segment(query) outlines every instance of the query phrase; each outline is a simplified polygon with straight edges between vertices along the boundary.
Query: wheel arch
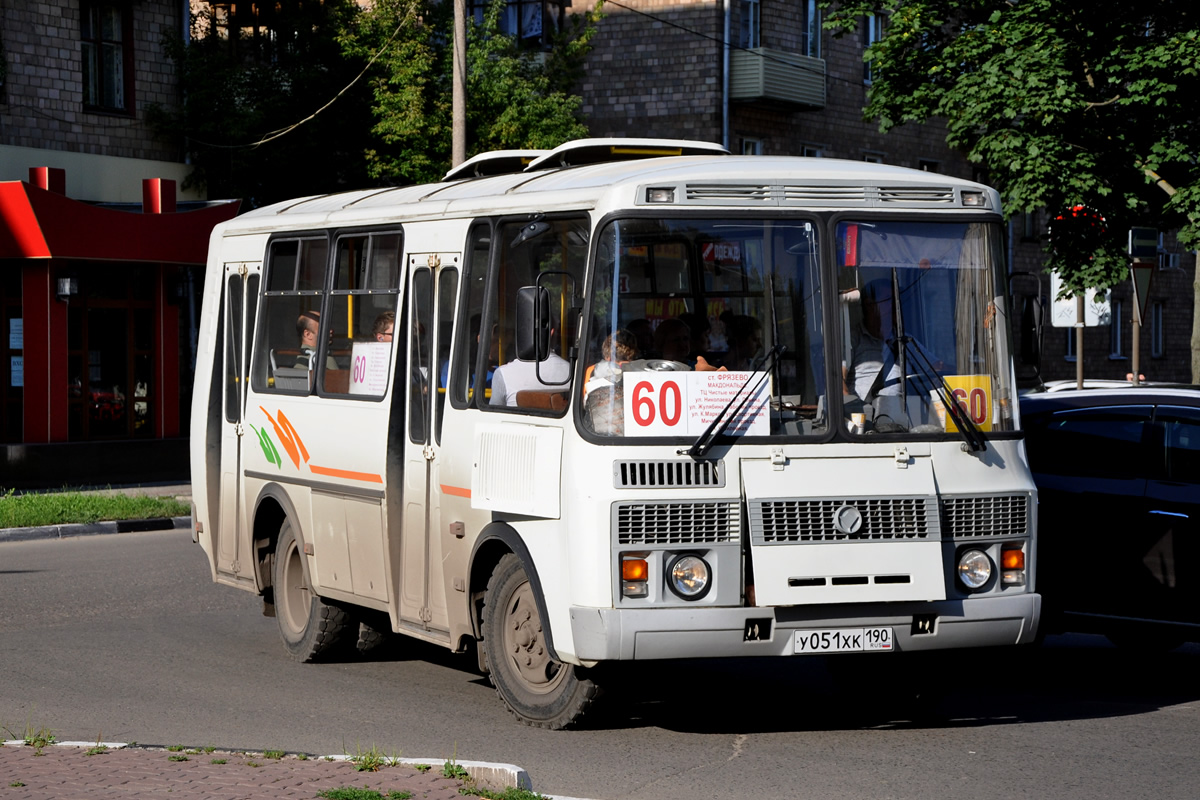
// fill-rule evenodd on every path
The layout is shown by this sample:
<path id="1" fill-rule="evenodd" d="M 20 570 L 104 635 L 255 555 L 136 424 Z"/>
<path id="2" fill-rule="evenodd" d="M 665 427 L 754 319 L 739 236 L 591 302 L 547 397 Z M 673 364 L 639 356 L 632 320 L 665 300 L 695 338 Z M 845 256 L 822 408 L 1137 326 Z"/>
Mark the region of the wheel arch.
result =
<path id="1" fill-rule="evenodd" d="M 482 530 L 474 545 L 471 553 L 468 590 L 470 601 L 470 614 L 472 631 L 478 641 L 482 636 L 482 614 L 483 600 L 491 574 L 503 556 L 510 553 L 520 560 L 533 592 L 539 615 L 544 622 L 543 632 L 547 649 L 552 658 L 559 660 L 554 646 L 553 637 L 539 575 L 530 553 L 520 534 L 508 524 L 501 522 L 492 522 Z"/>
<path id="2" fill-rule="evenodd" d="M 283 487 L 270 482 L 262 488 L 255 502 L 252 529 L 256 576 L 260 591 L 266 602 L 273 604 L 273 563 L 280 530 L 285 519 L 290 521 L 297 539 L 303 543 L 305 539 L 304 531 L 299 524 L 294 505 Z"/>

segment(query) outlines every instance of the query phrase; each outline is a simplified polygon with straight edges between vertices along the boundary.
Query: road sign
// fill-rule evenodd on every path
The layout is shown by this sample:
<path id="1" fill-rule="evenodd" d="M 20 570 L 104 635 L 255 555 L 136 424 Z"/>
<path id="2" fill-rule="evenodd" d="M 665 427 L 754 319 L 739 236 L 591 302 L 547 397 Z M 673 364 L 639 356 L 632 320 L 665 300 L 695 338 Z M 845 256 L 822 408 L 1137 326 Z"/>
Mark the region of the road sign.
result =
<path id="1" fill-rule="evenodd" d="M 1154 261 L 1135 261 L 1131 265 L 1131 275 L 1133 283 L 1135 302 L 1135 308 L 1139 325 L 1144 324 L 1149 288 L 1154 267 Z"/>
<path id="2" fill-rule="evenodd" d="M 1131 227 L 1129 233 L 1128 255 L 1133 258 L 1156 258 L 1158 249 L 1158 233 L 1156 229 L 1144 227 Z"/>
<path id="3" fill-rule="evenodd" d="M 1085 314 L 1084 325 L 1088 327 L 1108 325 L 1112 316 L 1107 292 L 1098 301 L 1095 289 L 1087 289 L 1085 296 Z M 1064 299 L 1054 299 L 1051 314 L 1052 327 L 1074 327 L 1076 323 L 1076 302 L 1074 296 Z M 1051 297 L 1057 298 L 1061 287 L 1061 279 L 1055 270 L 1051 275 Z"/>

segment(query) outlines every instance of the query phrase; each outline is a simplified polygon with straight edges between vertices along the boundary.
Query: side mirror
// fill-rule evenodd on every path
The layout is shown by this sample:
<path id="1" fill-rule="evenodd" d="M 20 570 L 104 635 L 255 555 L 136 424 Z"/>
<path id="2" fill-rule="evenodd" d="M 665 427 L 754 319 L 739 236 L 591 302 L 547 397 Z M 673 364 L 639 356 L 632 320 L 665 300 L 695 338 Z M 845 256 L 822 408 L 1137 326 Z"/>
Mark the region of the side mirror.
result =
<path id="1" fill-rule="evenodd" d="M 550 302 L 549 293 L 546 288 L 538 286 L 528 286 L 518 289 L 516 300 L 516 324 L 515 333 L 516 355 L 520 361 L 541 361 L 546 359 L 549 352 L 550 330 Z"/>

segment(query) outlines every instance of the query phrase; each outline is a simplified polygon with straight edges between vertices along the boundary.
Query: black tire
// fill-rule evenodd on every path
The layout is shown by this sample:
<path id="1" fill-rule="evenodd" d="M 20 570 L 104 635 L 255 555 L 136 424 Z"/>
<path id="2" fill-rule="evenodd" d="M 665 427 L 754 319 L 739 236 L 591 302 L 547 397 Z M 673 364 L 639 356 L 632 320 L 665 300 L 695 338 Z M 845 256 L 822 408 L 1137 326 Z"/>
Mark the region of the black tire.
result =
<path id="1" fill-rule="evenodd" d="M 508 709 L 519 720 L 530 726 L 558 730 L 576 722 L 601 692 L 595 681 L 580 675 L 580 668 L 554 660 L 547 649 L 533 589 L 519 557 L 508 553 L 499 561 L 488 582 L 482 614 L 483 643 L 491 681 Z"/>
<path id="2" fill-rule="evenodd" d="M 281 527 L 276 548 L 273 569 L 274 598 L 278 625 L 285 648 L 295 660 L 305 663 L 321 660 L 344 648 L 351 625 L 350 615 L 341 607 L 324 601 L 313 592 L 307 573 L 303 552 L 288 520 Z"/>

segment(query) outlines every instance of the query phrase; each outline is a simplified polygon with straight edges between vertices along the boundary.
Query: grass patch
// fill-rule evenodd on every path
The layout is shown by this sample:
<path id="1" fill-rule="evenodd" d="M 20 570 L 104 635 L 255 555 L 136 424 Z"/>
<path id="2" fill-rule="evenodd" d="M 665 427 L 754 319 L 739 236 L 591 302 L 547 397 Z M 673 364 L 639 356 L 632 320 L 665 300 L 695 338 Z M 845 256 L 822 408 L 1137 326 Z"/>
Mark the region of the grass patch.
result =
<path id="1" fill-rule="evenodd" d="M 19 780 L 15 780 L 8 785 L 11 787 L 16 788 L 20 788 L 25 786 L 25 784 Z"/>
<path id="2" fill-rule="evenodd" d="M 185 762 L 189 761 L 188 756 L 181 754 L 175 754 L 168 756 L 168 760 L 174 762 Z"/>
<path id="3" fill-rule="evenodd" d="M 318 792 L 318 797 L 328 800 L 410 800 L 413 796 L 411 792 L 394 790 L 385 795 L 378 791 L 367 788 L 347 787 L 339 787 L 339 788 Z"/>
<path id="4" fill-rule="evenodd" d="M 184 746 L 180 745 L 171 745 L 166 748 L 167 751 L 172 752 L 181 752 L 185 750 Z"/>
<path id="5" fill-rule="evenodd" d="M 86 494 L 77 491 L 17 494 L 10 489 L 0 496 L 0 528 L 31 527 L 50 525 L 188 516 L 191 512 L 190 506 L 170 497 Z"/>
<path id="6" fill-rule="evenodd" d="M 500 793 L 468 785 L 459 789 L 460 794 L 480 797 L 486 800 L 545 800 L 545 796 L 533 791 L 515 787 L 509 787 Z"/>
<path id="7" fill-rule="evenodd" d="M 356 754 L 350 755 L 348 759 L 355 767 L 356 771 L 366 771 L 375 772 L 386 766 L 391 767 L 396 766 L 400 763 L 398 751 L 390 755 L 385 753 L 373 744 L 370 749 L 365 751 L 359 746 Z"/>
<path id="8" fill-rule="evenodd" d="M 227 763 L 227 759 L 221 758 L 213 758 L 210 763 L 217 765 L 222 765 Z"/>
<path id="9" fill-rule="evenodd" d="M 107 745 L 97 745 L 85 751 L 85 756 L 93 756 L 107 753 L 108 749 L 109 749 Z"/>
<path id="10" fill-rule="evenodd" d="M 28 719 L 23 730 L 18 733 L 6 727 L 3 729 L 8 738 L 21 740 L 25 746 L 34 748 L 35 755 L 40 756 L 44 747 L 55 744 L 57 740 L 55 734 L 48 728 L 44 726 L 36 727 Z"/>

